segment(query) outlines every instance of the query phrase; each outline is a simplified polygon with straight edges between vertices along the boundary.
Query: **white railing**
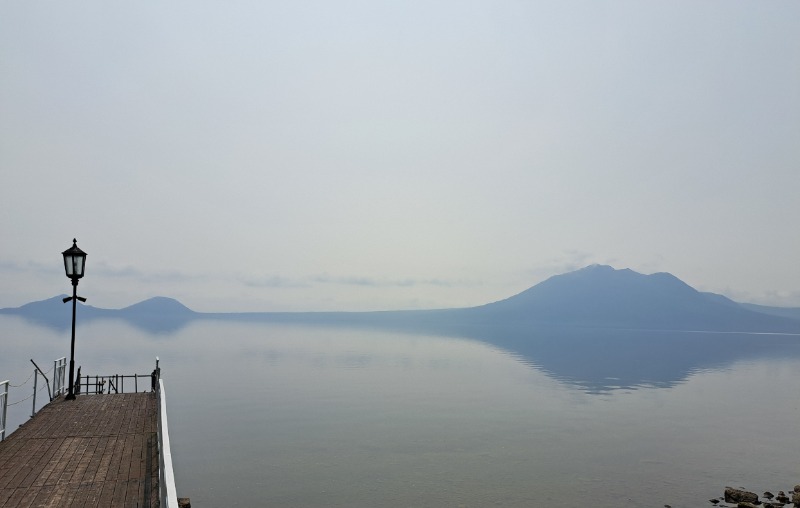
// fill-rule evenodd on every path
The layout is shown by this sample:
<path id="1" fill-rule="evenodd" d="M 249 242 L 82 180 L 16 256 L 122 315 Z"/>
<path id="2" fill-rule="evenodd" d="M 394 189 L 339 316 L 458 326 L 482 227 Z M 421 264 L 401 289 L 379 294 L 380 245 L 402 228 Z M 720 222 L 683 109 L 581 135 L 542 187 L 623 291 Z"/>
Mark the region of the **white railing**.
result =
<path id="1" fill-rule="evenodd" d="M 81 395 L 123 393 L 139 393 L 138 379 L 144 379 L 150 381 L 150 387 L 153 392 L 156 389 L 153 383 L 153 374 L 136 374 L 126 375 L 115 374 L 111 375 L 93 375 L 79 376 L 75 382 L 75 395 Z M 148 386 L 147 382 L 142 384 L 143 392 L 147 391 Z M 128 389 L 125 388 L 125 380 L 128 379 Z"/>
<path id="2" fill-rule="evenodd" d="M 31 418 L 36 414 L 37 393 L 47 387 L 50 401 L 66 391 L 65 386 L 65 376 L 66 358 L 62 357 L 54 361 L 54 367 L 53 390 L 51 393 L 51 384 L 47 377 L 45 372 L 41 371 L 34 361 L 31 360 L 35 367 L 33 372 L 25 381 L 18 385 L 12 385 L 8 379 L 0 384 L 0 441 L 4 440 L 8 432 L 7 423 L 8 406 L 16 405 L 32 398 Z M 21 388 L 29 382 L 33 377 L 33 392 L 28 396 L 14 402 L 9 402 L 9 388 Z M 38 378 L 41 374 L 45 381 L 43 386 L 39 387 L 38 382 Z"/>
<path id="3" fill-rule="evenodd" d="M 8 398 L 8 391 L 9 381 L 7 380 L 0 383 L 0 441 L 3 441 L 5 439 L 6 429 L 6 421 Z"/>
<path id="4" fill-rule="evenodd" d="M 40 374 L 45 380 L 50 402 L 67 391 L 65 382 L 66 376 L 66 357 L 62 357 L 54 361 L 53 371 L 52 390 L 50 381 L 46 375 L 47 373 L 42 371 L 32 359 L 31 360 L 35 368 L 33 373 L 34 379 L 33 387 L 31 417 L 35 416 L 36 412 L 36 404 L 37 394 L 40 389 L 38 387 L 38 378 Z"/>
<path id="5" fill-rule="evenodd" d="M 54 369 L 53 390 L 52 397 L 55 398 L 62 394 L 67 392 L 66 379 L 66 368 L 67 362 L 65 356 L 54 361 Z"/>
<path id="6" fill-rule="evenodd" d="M 158 379 L 158 399 L 159 407 L 158 430 L 159 462 L 159 494 L 161 501 L 161 506 L 168 508 L 178 508 L 178 503 L 171 455 L 167 416 L 165 391 L 163 381 Z"/>

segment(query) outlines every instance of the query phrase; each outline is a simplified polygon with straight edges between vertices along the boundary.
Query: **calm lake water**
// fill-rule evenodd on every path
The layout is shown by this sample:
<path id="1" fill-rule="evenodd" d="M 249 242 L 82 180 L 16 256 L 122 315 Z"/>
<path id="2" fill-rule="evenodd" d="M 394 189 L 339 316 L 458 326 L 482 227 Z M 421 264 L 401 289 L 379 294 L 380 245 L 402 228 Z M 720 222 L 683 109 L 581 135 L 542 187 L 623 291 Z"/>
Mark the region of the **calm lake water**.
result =
<path id="1" fill-rule="evenodd" d="M 603 507 L 704 506 L 728 485 L 747 487 L 758 492 L 784 490 L 800 482 L 800 462 L 796 447 L 800 409 L 800 337 L 689 333 L 487 330 L 471 333 L 413 333 L 376 329 L 197 320 L 172 332 L 146 332 L 119 321 L 93 321 L 77 328 L 76 360 L 86 374 L 149 373 L 159 355 L 166 389 L 178 492 L 200 506 L 386 507 L 585 506 Z M 55 330 L 0 315 L 0 378 L 21 384 L 32 372 L 30 357 L 47 370 L 55 358 L 69 354 L 69 329 Z M 30 415 L 30 400 L 9 408 L 9 423 L 13 429 Z M 32 382 L 11 392 L 11 402 L 29 396 Z"/>

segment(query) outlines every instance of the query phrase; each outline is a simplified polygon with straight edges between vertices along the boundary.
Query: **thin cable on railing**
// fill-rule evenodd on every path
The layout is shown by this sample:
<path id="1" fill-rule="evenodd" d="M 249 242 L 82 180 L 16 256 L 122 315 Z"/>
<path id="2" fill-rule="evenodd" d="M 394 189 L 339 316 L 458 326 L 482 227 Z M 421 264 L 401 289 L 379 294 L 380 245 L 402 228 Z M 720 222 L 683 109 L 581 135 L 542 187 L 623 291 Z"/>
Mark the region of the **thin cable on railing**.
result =
<path id="1" fill-rule="evenodd" d="M 14 385 L 9 383 L 8 387 L 18 388 L 24 386 L 33 376 L 35 372 L 34 370 L 29 377 L 22 383 L 18 385 Z"/>
<path id="2" fill-rule="evenodd" d="M 12 403 L 12 402 L 7 403 L 7 406 L 12 406 L 20 403 L 30 399 L 34 396 L 36 392 L 35 392 L 23 399 L 16 401 Z M 46 385 L 44 385 L 38 389 L 37 392 L 39 392 L 46 388 Z"/>
<path id="3" fill-rule="evenodd" d="M 22 383 L 18 385 L 14 385 L 9 383 L 9 387 L 18 388 L 22 387 L 28 383 L 35 373 L 35 371 L 33 371 L 26 380 Z M 56 367 L 51 367 L 48 371 L 44 371 L 43 374 L 49 374 Z"/>

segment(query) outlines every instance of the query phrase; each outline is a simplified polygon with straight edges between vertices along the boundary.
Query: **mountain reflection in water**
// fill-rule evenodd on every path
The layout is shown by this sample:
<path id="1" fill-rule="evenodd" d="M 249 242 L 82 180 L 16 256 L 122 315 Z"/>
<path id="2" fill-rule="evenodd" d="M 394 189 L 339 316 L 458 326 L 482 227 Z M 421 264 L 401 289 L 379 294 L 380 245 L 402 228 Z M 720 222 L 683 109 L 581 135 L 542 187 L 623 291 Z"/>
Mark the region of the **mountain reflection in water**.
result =
<path id="1" fill-rule="evenodd" d="M 740 360 L 771 358 L 800 358 L 800 334 L 673 331 L 549 326 L 526 322 L 515 324 L 477 322 L 452 311 L 364 313 L 283 313 L 205 314 L 188 311 L 167 313 L 147 312 L 147 308 L 124 312 L 89 308 L 84 318 L 89 321 L 120 321 L 164 340 L 195 322 L 260 323 L 402 331 L 406 333 L 427 335 L 432 334 L 479 341 L 504 350 L 519 360 L 544 372 L 556 379 L 579 388 L 587 393 L 604 393 L 611 390 L 644 387 L 670 387 L 682 382 L 692 373 L 701 370 L 722 368 Z M 59 312 L 46 316 L 22 316 L 30 322 L 63 332 L 69 323 Z"/>

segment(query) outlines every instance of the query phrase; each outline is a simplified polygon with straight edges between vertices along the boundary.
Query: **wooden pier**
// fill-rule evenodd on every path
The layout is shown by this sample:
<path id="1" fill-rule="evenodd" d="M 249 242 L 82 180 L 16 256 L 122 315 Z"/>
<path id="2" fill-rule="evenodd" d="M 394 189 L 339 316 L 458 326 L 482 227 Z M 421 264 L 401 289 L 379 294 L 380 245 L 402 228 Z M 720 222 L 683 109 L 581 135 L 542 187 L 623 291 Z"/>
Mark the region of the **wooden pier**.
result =
<path id="1" fill-rule="evenodd" d="M 120 394 L 82 395 L 69 402 L 61 396 L 51 402 L 0 444 L 0 508 L 55 507 L 159 507 L 159 441 L 158 437 L 159 401 L 157 392 Z"/>

